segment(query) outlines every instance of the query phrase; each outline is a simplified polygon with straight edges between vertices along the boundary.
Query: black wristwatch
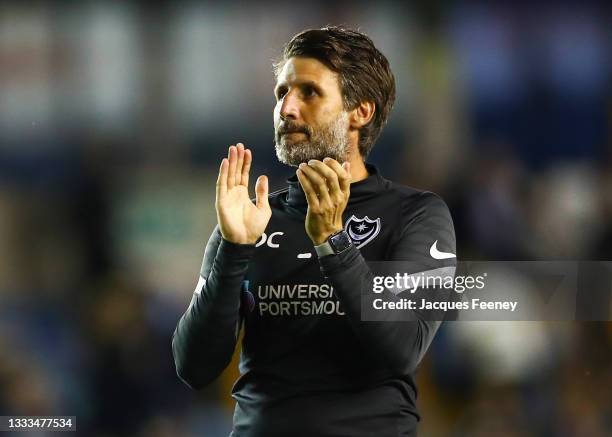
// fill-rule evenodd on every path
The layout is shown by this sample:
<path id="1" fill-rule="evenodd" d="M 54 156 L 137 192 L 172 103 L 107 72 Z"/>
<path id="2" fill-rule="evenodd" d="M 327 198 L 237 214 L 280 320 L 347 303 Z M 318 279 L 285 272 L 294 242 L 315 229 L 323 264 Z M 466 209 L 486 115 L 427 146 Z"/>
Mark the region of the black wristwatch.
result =
<path id="1" fill-rule="evenodd" d="M 341 253 L 350 248 L 352 242 L 348 234 L 344 229 L 335 233 L 328 237 L 326 241 L 320 245 L 314 247 L 317 254 L 319 258 L 329 255 L 333 255 Z"/>

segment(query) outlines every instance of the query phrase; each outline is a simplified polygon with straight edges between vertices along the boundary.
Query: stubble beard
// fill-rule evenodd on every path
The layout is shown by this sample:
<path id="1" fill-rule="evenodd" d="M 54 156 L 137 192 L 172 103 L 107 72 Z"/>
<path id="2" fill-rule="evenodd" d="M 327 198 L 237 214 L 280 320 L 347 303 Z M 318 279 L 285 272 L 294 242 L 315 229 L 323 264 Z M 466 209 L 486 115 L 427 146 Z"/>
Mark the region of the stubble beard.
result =
<path id="1" fill-rule="evenodd" d="M 280 162 L 288 165 L 297 167 L 301 162 L 307 162 L 312 159 L 318 160 L 322 160 L 326 157 L 332 158 L 341 163 L 346 162 L 349 143 L 348 129 L 349 125 L 349 114 L 345 111 L 341 111 L 337 118 L 315 130 L 309 126 L 299 126 L 289 121 L 285 121 L 280 129 L 276 125 L 275 132 L 275 147 L 277 156 Z M 306 139 L 299 141 L 292 141 L 286 136 L 280 134 L 285 131 L 293 131 L 295 130 L 302 132 Z"/>

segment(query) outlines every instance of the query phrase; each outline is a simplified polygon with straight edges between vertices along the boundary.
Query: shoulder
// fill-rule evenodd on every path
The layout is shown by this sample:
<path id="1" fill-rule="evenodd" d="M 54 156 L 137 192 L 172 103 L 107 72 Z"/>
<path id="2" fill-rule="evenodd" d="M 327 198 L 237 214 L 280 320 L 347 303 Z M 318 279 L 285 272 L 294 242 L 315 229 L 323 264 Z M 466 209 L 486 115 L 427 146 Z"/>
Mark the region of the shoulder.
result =
<path id="1" fill-rule="evenodd" d="M 423 190 L 386 180 L 387 188 L 397 200 L 402 210 L 402 215 L 407 219 L 415 219 L 426 215 L 430 216 L 435 215 L 445 216 L 450 218 L 450 211 L 445 201 L 437 194 L 431 191 Z"/>
<path id="2" fill-rule="evenodd" d="M 433 233 L 436 237 L 434 239 L 454 240 L 454 225 L 451 213 L 445 201 L 437 194 L 431 191 L 423 190 L 393 182 L 385 180 L 386 190 L 392 197 L 397 206 L 399 231 L 402 236 L 415 234 L 422 235 L 427 241 L 431 238 L 425 238 Z"/>
<path id="3" fill-rule="evenodd" d="M 437 194 L 431 191 L 421 190 L 392 182 L 388 188 L 397 196 L 401 216 L 399 233 L 401 241 L 411 254 L 402 252 L 402 259 L 407 259 L 416 256 L 420 256 L 429 261 L 435 255 L 430 255 L 433 243 L 437 249 L 452 253 L 456 253 L 455 231 L 451 213 L 445 201 Z"/>

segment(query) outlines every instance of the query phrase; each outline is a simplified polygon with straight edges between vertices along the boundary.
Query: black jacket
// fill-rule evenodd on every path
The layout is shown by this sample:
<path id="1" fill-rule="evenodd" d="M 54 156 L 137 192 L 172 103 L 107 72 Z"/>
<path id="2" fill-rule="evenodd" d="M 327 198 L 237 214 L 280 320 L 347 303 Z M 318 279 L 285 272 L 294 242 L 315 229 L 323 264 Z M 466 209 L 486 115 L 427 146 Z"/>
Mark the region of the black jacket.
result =
<path id="1" fill-rule="evenodd" d="M 368 165 L 369 177 L 353 184 L 344 217 L 355 245 L 343 253 L 318 259 L 304 226 L 307 202 L 296 177 L 290 178 L 288 188 L 269 194 L 272 216 L 262 240 L 256 245 L 239 245 L 223 240 L 218 229 L 214 231 L 207 245 L 197 287 L 189 307 L 178 323 L 173 338 L 172 347 L 178 375 L 191 387 L 199 388 L 213 381 L 230 362 L 242 323 L 244 328 L 240 369 L 241 374 L 232 391 L 237 402 L 234 417 L 233 436 L 410 436 L 416 434 L 416 388 L 413 375 L 441 322 L 427 320 L 417 311 L 412 311 L 409 322 L 367 322 L 361 318 L 361 295 L 370 292 L 373 274 L 367 261 L 401 260 L 422 263 L 423 270 L 455 264 L 456 258 L 441 261 L 432 259 L 430 249 L 435 240 L 438 250 L 455 253 L 455 236 L 451 217 L 445 203 L 434 194 L 395 184 L 383 178 L 375 167 Z"/>

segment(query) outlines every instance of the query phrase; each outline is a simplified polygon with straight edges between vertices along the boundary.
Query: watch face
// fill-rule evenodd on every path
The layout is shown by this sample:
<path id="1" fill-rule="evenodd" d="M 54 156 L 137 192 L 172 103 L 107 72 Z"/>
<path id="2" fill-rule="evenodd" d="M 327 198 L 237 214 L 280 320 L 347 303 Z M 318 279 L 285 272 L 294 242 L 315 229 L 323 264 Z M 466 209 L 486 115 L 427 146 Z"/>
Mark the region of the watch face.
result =
<path id="1" fill-rule="evenodd" d="M 351 245 L 351 241 L 349 236 L 345 231 L 341 231 L 331 237 L 329 241 L 335 252 L 338 253 L 343 251 L 347 249 Z"/>

